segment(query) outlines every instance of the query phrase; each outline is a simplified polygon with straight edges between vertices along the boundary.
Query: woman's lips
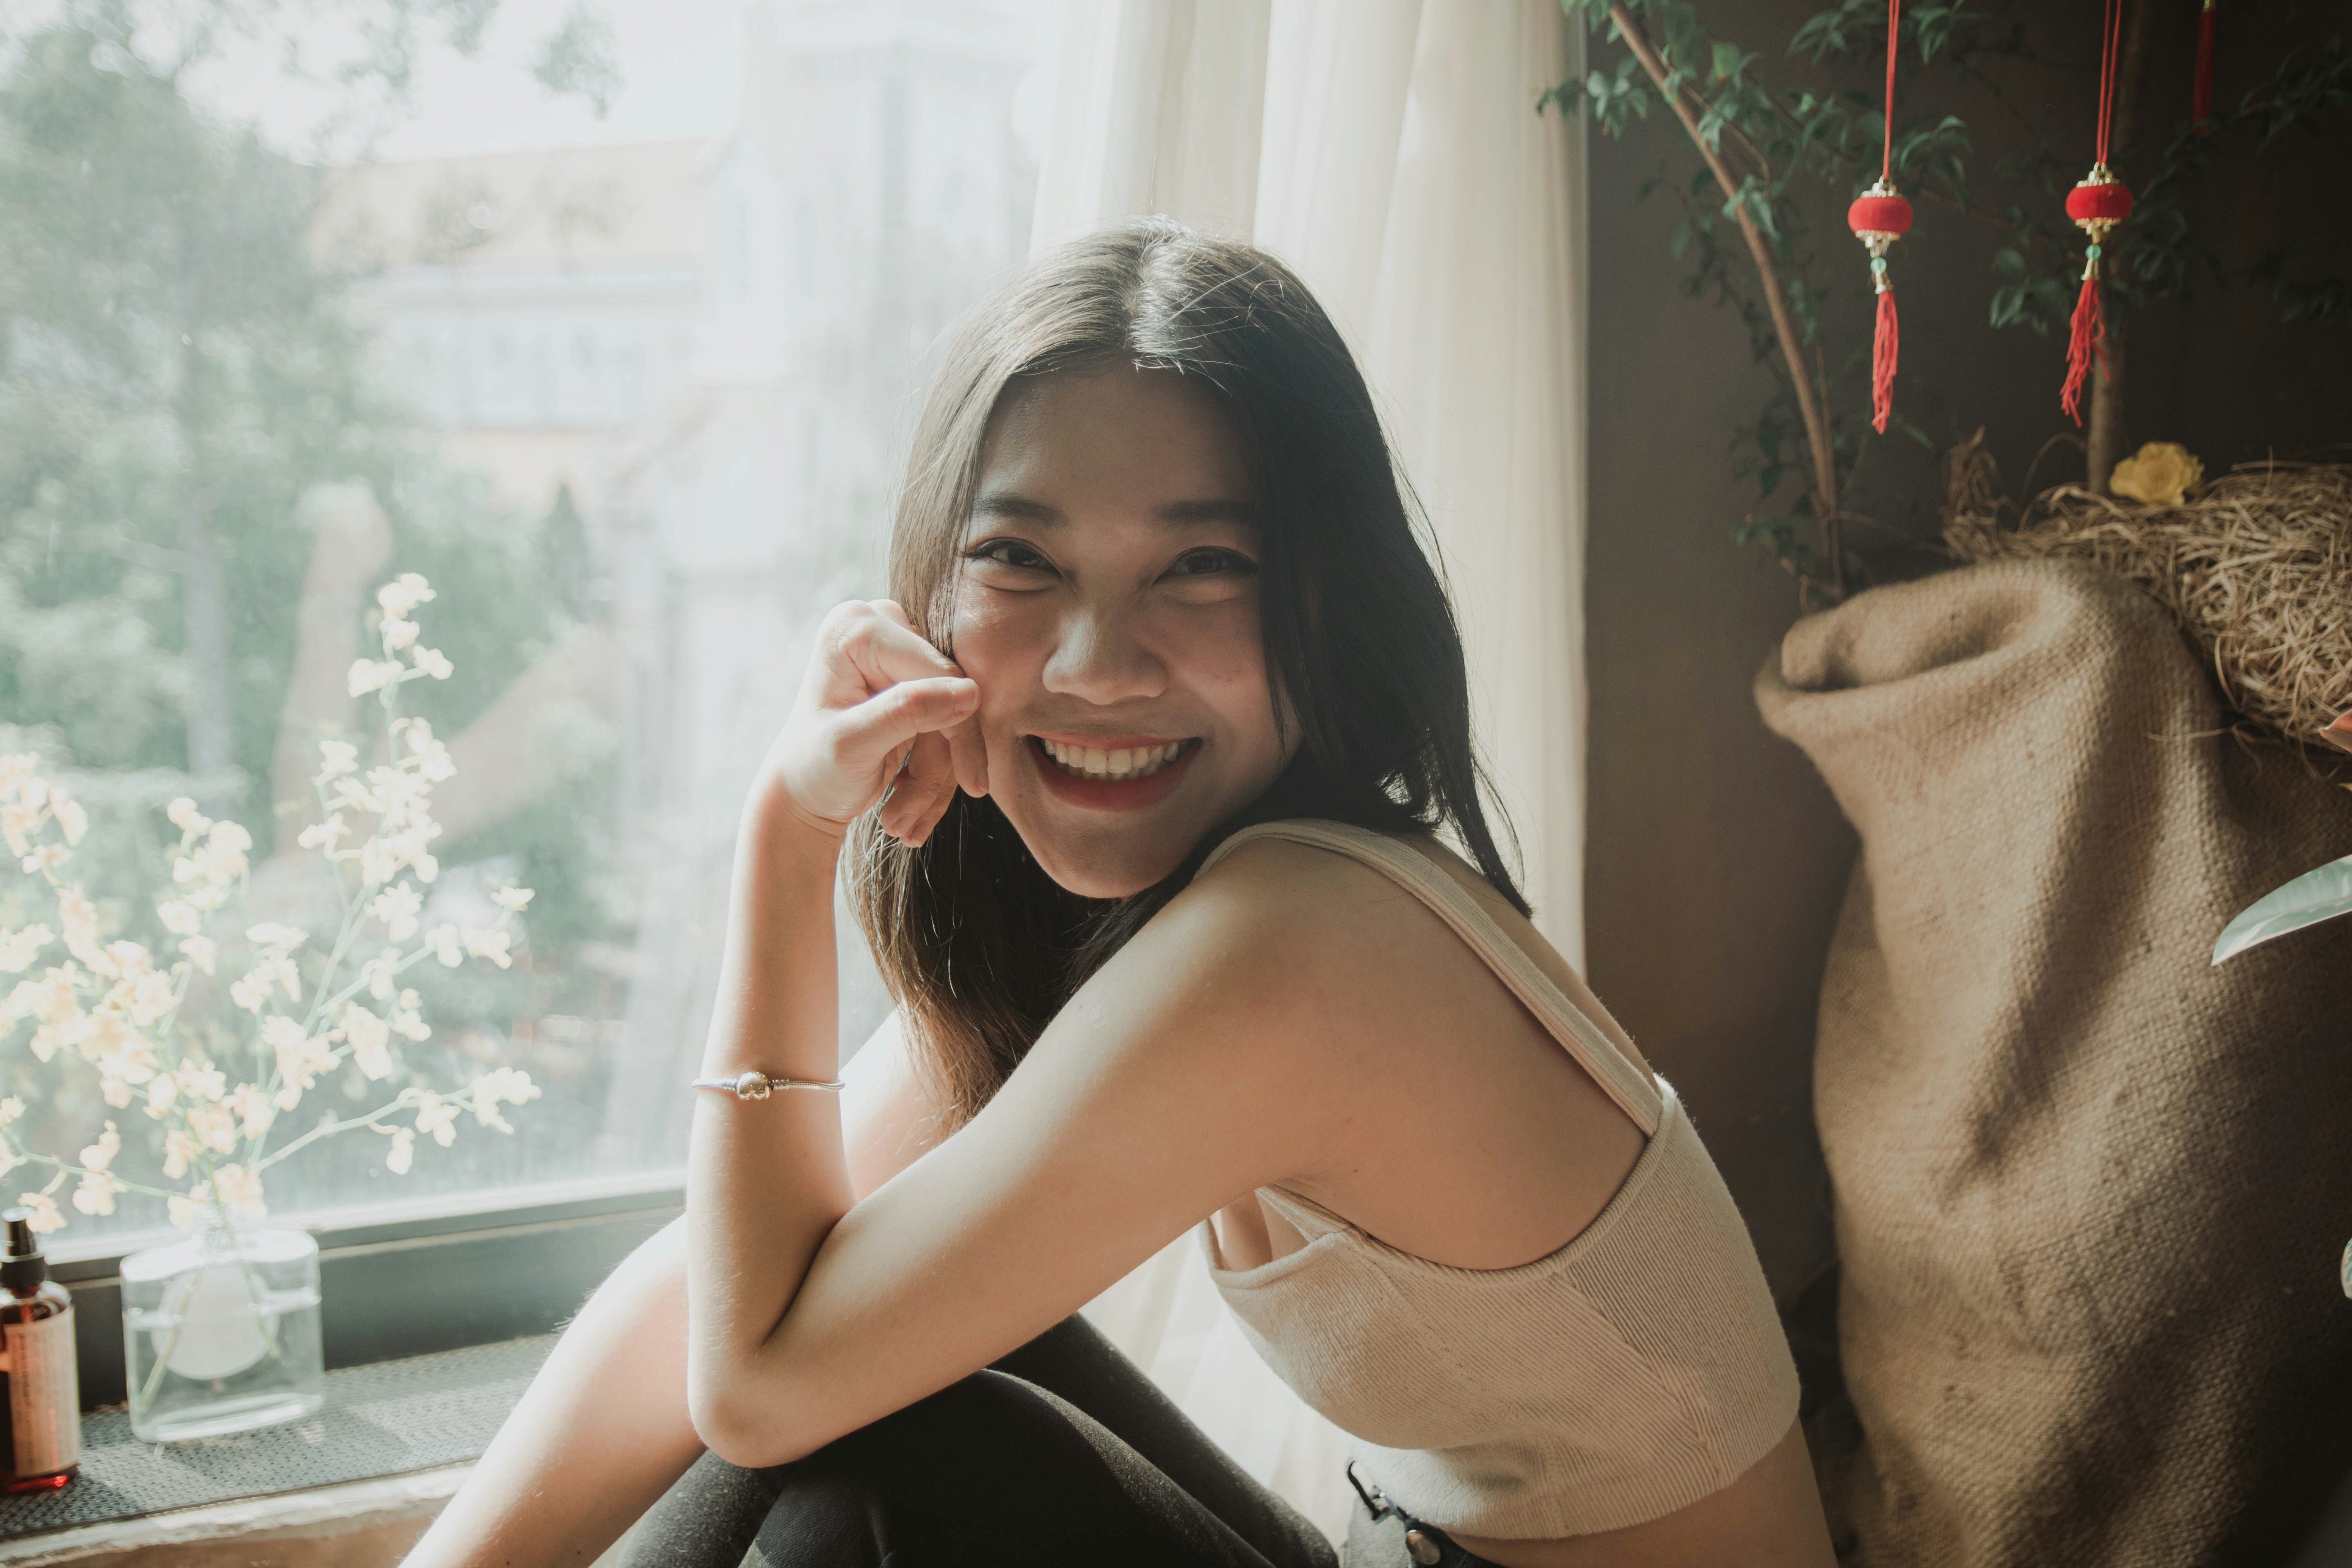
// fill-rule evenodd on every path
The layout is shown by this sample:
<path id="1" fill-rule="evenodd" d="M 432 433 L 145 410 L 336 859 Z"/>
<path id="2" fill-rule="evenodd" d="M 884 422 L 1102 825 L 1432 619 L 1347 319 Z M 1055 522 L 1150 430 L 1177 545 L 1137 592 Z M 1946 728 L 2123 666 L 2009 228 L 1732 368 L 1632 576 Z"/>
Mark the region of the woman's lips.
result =
<path id="1" fill-rule="evenodd" d="M 1155 805 L 1173 792 L 1202 746 L 1197 737 L 1173 742 L 1148 737 L 1087 738 L 1030 735 L 1024 748 L 1049 795 L 1083 809 L 1135 810 Z M 1101 768 L 1101 772 L 1074 772 L 1071 762 L 1083 768 Z M 1128 776 L 1111 777 L 1114 764 Z M 1126 743 L 1106 745 L 1106 738 Z"/>

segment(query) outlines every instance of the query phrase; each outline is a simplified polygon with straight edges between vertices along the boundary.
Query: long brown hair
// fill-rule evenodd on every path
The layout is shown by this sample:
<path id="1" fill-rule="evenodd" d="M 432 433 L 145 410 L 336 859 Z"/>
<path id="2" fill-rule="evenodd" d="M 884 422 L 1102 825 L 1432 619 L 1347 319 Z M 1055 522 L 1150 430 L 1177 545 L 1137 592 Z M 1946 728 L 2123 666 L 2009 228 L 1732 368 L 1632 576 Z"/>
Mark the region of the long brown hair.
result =
<path id="1" fill-rule="evenodd" d="M 1120 901 L 1081 899 L 1051 881 L 993 801 L 957 795 L 926 844 L 908 850 L 865 818 L 854 837 L 850 894 L 919 1064 L 953 1125 L 968 1119 L 995 1092 L 1073 991 L 1188 881 L 1213 845 L 1246 821 L 1316 816 L 1393 833 L 1451 828 L 1491 884 L 1526 912 L 1482 809 L 1461 641 L 1441 580 L 1421 544 L 1366 384 L 1338 331 L 1297 277 L 1267 254 L 1152 217 L 1098 232 L 1039 258 L 970 310 L 953 331 L 919 418 L 893 531 L 888 580 L 917 628 L 948 652 L 960 559 L 989 420 L 1008 385 L 1118 362 L 1191 376 L 1221 399 L 1250 462 L 1263 549 L 1259 579 L 1266 665 L 1297 718 L 1300 745 L 1284 775 L 1242 816 L 1213 834 L 1160 885 Z"/>

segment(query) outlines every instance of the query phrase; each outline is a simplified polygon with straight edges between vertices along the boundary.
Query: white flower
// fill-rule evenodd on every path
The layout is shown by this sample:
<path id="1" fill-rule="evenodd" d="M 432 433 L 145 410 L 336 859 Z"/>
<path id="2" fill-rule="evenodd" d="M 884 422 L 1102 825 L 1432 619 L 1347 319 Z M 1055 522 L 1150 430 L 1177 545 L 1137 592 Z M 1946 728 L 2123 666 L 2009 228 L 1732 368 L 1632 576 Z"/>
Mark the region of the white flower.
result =
<path id="1" fill-rule="evenodd" d="M 321 768 L 314 782 L 323 784 L 328 781 L 356 771 L 358 749 L 354 743 L 322 739 L 320 743 Z"/>
<path id="2" fill-rule="evenodd" d="M 19 1193 L 18 1205 L 31 1210 L 30 1227 L 36 1234 L 47 1234 L 65 1228 L 67 1222 L 51 1197 L 45 1192 Z"/>
<path id="3" fill-rule="evenodd" d="M 404 618 L 420 604 L 433 600 L 436 595 L 422 574 L 406 572 L 380 588 L 377 594 L 377 603 L 387 616 Z"/>
<path id="4" fill-rule="evenodd" d="M 197 934 L 202 926 L 202 913 L 183 899 L 172 899 L 157 906 L 157 914 L 166 930 L 176 935 L 190 936 Z"/>
<path id="5" fill-rule="evenodd" d="M 213 1206 L 209 1199 L 209 1189 L 199 1184 L 191 1193 L 201 1194 L 198 1198 L 173 1194 L 166 1201 L 171 1224 L 181 1230 L 192 1232 L 197 1228 L 203 1215 L 211 1211 Z"/>
<path id="6" fill-rule="evenodd" d="M 102 1134 L 98 1142 L 80 1150 L 78 1163 L 90 1171 L 105 1172 L 121 1149 L 122 1141 L 114 1122 L 110 1119 L 104 1122 Z"/>
<path id="7" fill-rule="evenodd" d="M 505 886 L 494 889 L 491 895 L 493 900 L 501 908 L 510 911 L 519 912 L 526 909 L 534 897 L 535 889 L 512 886 Z"/>
<path id="8" fill-rule="evenodd" d="M 414 989 L 402 989 L 389 1021 L 392 1031 L 412 1041 L 422 1041 L 429 1037 L 432 1032 L 421 1016 L 419 993 Z"/>
<path id="9" fill-rule="evenodd" d="M 62 844 L 36 845 L 24 857 L 21 863 L 22 871 L 29 875 L 44 873 L 70 858 L 70 851 Z"/>
<path id="10" fill-rule="evenodd" d="M 478 1121 L 510 1134 L 512 1128 L 504 1119 L 499 1109 L 501 1102 L 520 1104 L 541 1097 L 541 1091 L 531 1080 L 527 1072 L 510 1068 L 499 1068 L 478 1079 L 468 1092 Z"/>
<path id="11" fill-rule="evenodd" d="M 151 969 L 152 958 L 142 949 L 126 952 L 136 944 L 118 943 L 113 945 L 118 962 L 130 974 L 110 993 L 109 1003 L 128 1014 L 133 1024 L 143 1028 L 159 1021 L 178 1004 L 171 975 Z"/>
<path id="12" fill-rule="evenodd" d="M 400 679 L 404 673 L 404 667 L 395 660 L 379 661 L 362 658 L 352 664 L 347 677 L 349 694 L 355 698 L 377 691 Z"/>
<path id="13" fill-rule="evenodd" d="M 308 933 L 304 931 L 272 922 L 266 922 L 248 928 L 245 934 L 248 942 L 277 952 L 285 952 L 306 941 Z"/>
<path id="14" fill-rule="evenodd" d="M 257 1085 L 248 1083 L 238 1086 L 222 1103 L 238 1117 L 244 1136 L 249 1140 L 264 1136 L 274 1120 L 275 1110 L 268 1098 Z"/>
<path id="15" fill-rule="evenodd" d="M 212 825 L 211 820 L 199 812 L 193 799 L 184 796 L 174 799 L 166 808 L 167 818 L 185 834 L 192 836 L 202 836 Z"/>
<path id="16" fill-rule="evenodd" d="M 103 1172 L 93 1172 L 83 1176 L 72 1197 L 74 1207 L 83 1214 L 97 1216 L 111 1215 L 115 1208 L 115 1194 L 128 1190 L 127 1185 L 118 1178 Z"/>
<path id="17" fill-rule="evenodd" d="M 159 1119 L 165 1114 L 177 1097 L 178 1086 L 171 1076 L 159 1075 L 149 1083 L 147 1114 Z"/>
<path id="18" fill-rule="evenodd" d="M 263 1019 L 260 1038 L 274 1053 L 282 1088 L 276 1100 L 279 1109 L 291 1109 L 313 1084 L 318 1074 L 330 1070 L 335 1065 L 332 1052 L 326 1040 L 307 1035 L 299 1022 L 281 1015 Z"/>
<path id="19" fill-rule="evenodd" d="M 193 1102 L 209 1102 L 221 1100 L 226 1091 L 226 1075 L 207 1063 L 184 1062 L 171 1075 L 180 1092 Z"/>
<path id="20" fill-rule="evenodd" d="M 198 1146 L 183 1130 L 172 1129 L 165 1135 L 163 1173 L 167 1180 L 178 1180 L 185 1175 Z"/>
<path id="21" fill-rule="evenodd" d="M 22 1118 L 26 1110 L 26 1105 L 21 1098 L 12 1096 L 0 1100 L 0 1126 L 5 1126 Z"/>
<path id="22" fill-rule="evenodd" d="M 300 992 L 299 973 L 290 958 L 274 952 L 262 958 L 248 973 L 230 985 L 231 997 L 236 1005 L 257 1015 L 268 1001 L 273 984 L 282 988 L 289 1000 L 299 1000 Z"/>
<path id="23" fill-rule="evenodd" d="M 68 845 L 79 845 L 88 830 L 88 817 L 82 807 L 54 788 L 50 792 L 49 810 L 58 823 Z"/>
<path id="24" fill-rule="evenodd" d="M 413 883 L 404 881 L 388 887 L 371 903 L 370 912 L 385 925 L 388 935 L 395 942 L 404 941 L 417 931 L 419 923 L 416 917 L 423 906 L 422 896 Z"/>
<path id="25" fill-rule="evenodd" d="M 398 1174 L 408 1174 L 413 1165 L 415 1133 L 412 1129 L 397 1127 L 387 1128 L 380 1127 L 376 1131 L 389 1134 L 392 1142 L 385 1159 L 386 1168 Z"/>
<path id="26" fill-rule="evenodd" d="M 391 1000 L 394 992 L 394 980 L 398 973 L 401 956 L 397 948 L 386 947 L 379 957 L 366 962 L 360 966 L 359 973 L 370 994 L 378 1001 Z"/>
<path id="27" fill-rule="evenodd" d="M 215 973 L 217 952 L 216 945 L 211 939 L 200 936 L 193 936 L 184 940 L 179 945 L 179 950 L 200 970 L 208 976 Z"/>
<path id="28" fill-rule="evenodd" d="M 383 645 L 387 651 L 395 651 L 408 647 L 415 641 L 420 630 L 415 622 L 388 616 L 379 628 Z"/>
<path id="29" fill-rule="evenodd" d="M 445 966 L 456 967 L 464 962 L 463 942 L 457 927 L 452 925 L 443 925 L 436 930 L 426 940 L 435 954 Z"/>
<path id="30" fill-rule="evenodd" d="M 370 1010 L 354 1003 L 347 1005 L 341 1016 L 341 1031 L 352 1046 L 353 1061 L 366 1078 L 375 1081 L 388 1076 L 393 1068 L 388 1047 L 392 1031 L 386 1022 Z"/>
<path id="31" fill-rule="evenodd" d="M 10 804 L 0 807 L 0 837 L 4 837 L 13 855 L 23 857 L 30 854 L 34 840 L 45 817 L 44 810 L 37 805 Z"/>
<path id="32" fill-rule="evenodd" d="M 436 649 L 418 647 L 411 649 L 411 657 L 417 670 L 436 679 L 446 680 L 454 673 L 454 666 L 450 660 Z"/>
<path id="33" fill-rule="evenodd" d="M 297 837 L 300 847 L 320 849 L 331 856 L 335 853 L 342 838 L 348 836 L 350 827 L 341 812 L 334 812 L 323 822 L 306 826 Z"/>
<path id="34" fill-rule="evenodd" d="M 415 1132 L 432 1136 L 439 1145 L 446 1148 L 454 1143 L 457 1106 L 445 1100 L 435 1091 L 424 1090 L 420 1099 L 415 1118 Z"/>
<path id="35" fill-rule="evenodd" d="M 244 1208 L 257 1215 L 266 1212 L 261 1184 L 258 1175 L 245 1166 L 226 1165 L 215 1169 L 211 1185 L 220 1204 L 226 1208 Z"/>
<path id="36" fill-rule="evenodd" d="M 190 1132 L 201 1143 L 221 1152 L 226 1152 L 234 1149 L 238 1138 L 237 1118 L 224 1105 L 215 1103 L 190 1107 L 184 1112 Z"/>
<path id="37" fill-rule="evenodd" d="M 129 1086 L 147 1083 L 158 1076 L 160 1066 L 151 1044 L 142 1037 L 125 1033 L 115 1049 L 97 1058 L 95 1064 L 106 1080 L 121 1082 L 127 1091 Z M 110 1095 L 110 1102 L 121 1106 L 128 1104 L 128 1098 L 117 1099 Z"/>
<path id="38" fill-rule="evenodd" d="M 68 887 L 58 889 L 57 902 L 64 942 L 69 952 L 95 973 L 110 977 L 119 973 L 119 968 L 97 940 L 97 910 L 79 888 Z"/>
<path id="39" fill-rule="evenodd" d="M 29 967 L 38 953 L 55 938 L 47 925 L 31 925 L 11 932 L 0 932 L 0 973 L 22 973 Z"/>
<path id="40" fill-rule="evenodd" d="M 503 929 L 467 929 L 463 933 L 463 939 L 469 955 L 489 959 L 498 967 L 504 969 L 511 966 L 509 950 L 510 933 Z"/>

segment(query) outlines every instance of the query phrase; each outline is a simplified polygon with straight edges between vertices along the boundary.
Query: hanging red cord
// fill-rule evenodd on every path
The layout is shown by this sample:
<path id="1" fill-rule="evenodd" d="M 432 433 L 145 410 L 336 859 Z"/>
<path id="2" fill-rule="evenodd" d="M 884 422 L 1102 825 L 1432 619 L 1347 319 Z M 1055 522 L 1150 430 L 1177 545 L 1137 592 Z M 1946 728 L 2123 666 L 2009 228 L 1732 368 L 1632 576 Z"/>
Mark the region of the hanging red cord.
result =
<path id="1" fill-rule="evenodd" d="M 2212 132 L 2212 88 L 2216 39 L 2216 0 L 2203 0 L 2200 9 L 2192 86 L 2192 121 L 2199 135 L 2207 135 Z"/>
<path id="2" fill-rule="evenodd" d="M 2111 114 L 2119 52 L 2121 11 L 2120 0 L 2107 0 L 2102 35 L 2101 75 L 2096 130 L 2096 157 L 2091 172 L 2068 194 L 2065 212 L 2090 238 L 2081 288 L 2070 322 L 2067 375 L 2062 388 L 2062 408 L 2080 426 L 2080 398 L 2094 353 L 2105 360 L 2104 315 L 2099 288 L 2100 264 L 2105 237 L 2132 211 L 2133 195 L 2107 165 Z"/>
<path id="3" fill-rule="evenodd" d="M 1911 205 L 1898 193 L 1891 178 L 1894 99 L 1901 0 L 1889 0 L 1882 176 L 1849 206 L 1849 226 L 1868 249 L 1876 300 L 1872 382 L 1874 428 L 1883 434 L 1890 416 L 1899 342 L 1897 317 L 1885 251 L 1908 229 L 1914 218 Z"/>

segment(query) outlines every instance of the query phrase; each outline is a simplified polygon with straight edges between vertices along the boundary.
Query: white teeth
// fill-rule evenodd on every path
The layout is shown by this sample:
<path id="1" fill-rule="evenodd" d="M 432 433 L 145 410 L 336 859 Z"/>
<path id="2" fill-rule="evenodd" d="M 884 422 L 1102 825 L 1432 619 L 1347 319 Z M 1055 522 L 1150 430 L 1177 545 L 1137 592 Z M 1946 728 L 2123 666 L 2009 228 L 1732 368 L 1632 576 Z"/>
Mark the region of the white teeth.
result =
<path id="1" fill-rule="evenodd" d="M 1171 763 L 1182 753 L 1186 742 L 1179 742 L 1158 746 L 1108 750 L 1060 743 L 1040 738 L 1040 747 L 1065 770 L 1082 776 L 1123 783 L 1147 776 Z"/>

